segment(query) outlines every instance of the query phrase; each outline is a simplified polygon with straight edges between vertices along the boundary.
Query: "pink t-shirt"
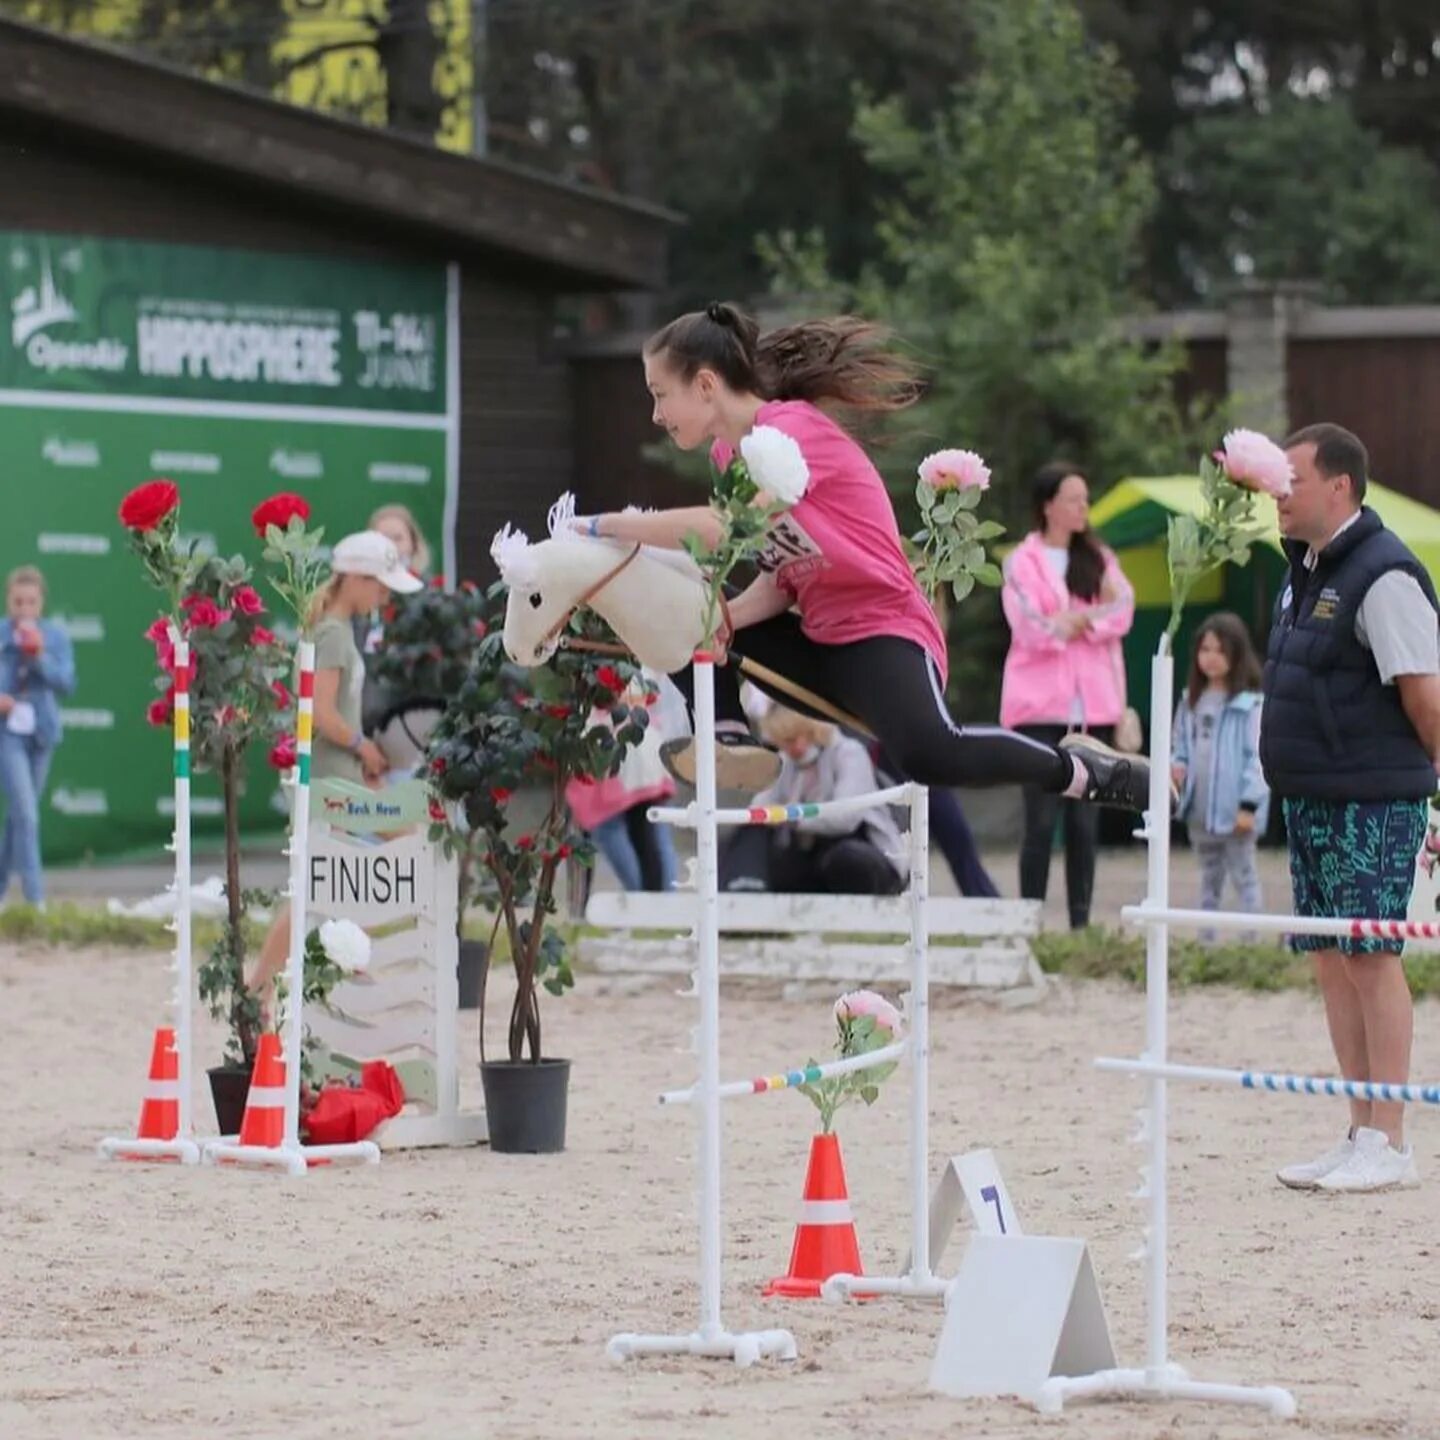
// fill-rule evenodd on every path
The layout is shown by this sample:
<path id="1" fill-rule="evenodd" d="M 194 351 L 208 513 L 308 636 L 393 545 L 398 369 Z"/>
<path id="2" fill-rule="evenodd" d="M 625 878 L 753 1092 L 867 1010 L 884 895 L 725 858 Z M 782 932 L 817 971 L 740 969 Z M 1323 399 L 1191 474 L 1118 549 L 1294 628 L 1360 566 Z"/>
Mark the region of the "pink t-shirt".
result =
<path id="1" fill-rule="evenodd" d="M 943 684 L 947 671 L 946 645 L 939 624 L 903 553 L 893 508 L 880 476 L 860 445 L 839 425 L 813 404 L 802 401 L 769 401 L 758 410 L 756 424 L 772 426 L 796 440 L 810 470 L 806 492 L 797 503 L 775 521 L 757 563 L 799 606 L 803 633 L 818 643 L 839 644 L 886 635 L 912 640 L 935 659 Z M 730 445 L 717 441 L 710 452 L 712 460 L 722 471 L 735 453 Z"/>

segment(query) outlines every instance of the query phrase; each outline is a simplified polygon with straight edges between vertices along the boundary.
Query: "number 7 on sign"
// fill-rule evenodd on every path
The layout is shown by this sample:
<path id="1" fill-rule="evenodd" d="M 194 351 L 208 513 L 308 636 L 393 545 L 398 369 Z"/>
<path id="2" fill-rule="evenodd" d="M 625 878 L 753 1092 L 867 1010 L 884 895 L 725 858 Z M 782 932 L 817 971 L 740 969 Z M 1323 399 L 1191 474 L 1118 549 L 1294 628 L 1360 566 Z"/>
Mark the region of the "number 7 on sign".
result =
<path id="1" fill-rule="evenodd" d="M 1006 1228 L 1004 1214 L 997 1185 L 983 1186 L 980 1192 L 983 1201 L 994 1205 L 996 1214 L 996 1222 L 1002 1235 L 1006 1234 Z"/>
<path id="2" fill-rule="evenodd" d="M 981 1234 L 1014 1237 L 1024 1234 L 993 1153 L 988 1149 L 981 1149 L 953 1158 L 951 1163 L 960 1181 L 976 1229 Z"/>

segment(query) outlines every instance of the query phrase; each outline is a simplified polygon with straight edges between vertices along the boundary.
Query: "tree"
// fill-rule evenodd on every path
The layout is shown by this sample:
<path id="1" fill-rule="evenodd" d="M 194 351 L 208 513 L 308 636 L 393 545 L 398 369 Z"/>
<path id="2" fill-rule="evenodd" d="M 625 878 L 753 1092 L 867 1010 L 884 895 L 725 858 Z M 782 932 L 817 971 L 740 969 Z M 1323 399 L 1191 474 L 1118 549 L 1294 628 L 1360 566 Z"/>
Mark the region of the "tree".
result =
<path id="1" fill-rule="evenodd" d="M 1252 274 L 1267 279 L 1315 279 L 1323 285 L 1323 298 L 1332 303 L 1411 303 L 1440 300 L 1440 175 L 1418 152 L 1387 145 L 1357 122 L 1349 99 L 1316 100 L 1281 95 L 1263 112 L 1240 110 L 1202 117 L 1177 135 L 1166 163 L 1178 233 L 1177 259 L 1191 291 L 1205 299 L 1237 276 Z"/>

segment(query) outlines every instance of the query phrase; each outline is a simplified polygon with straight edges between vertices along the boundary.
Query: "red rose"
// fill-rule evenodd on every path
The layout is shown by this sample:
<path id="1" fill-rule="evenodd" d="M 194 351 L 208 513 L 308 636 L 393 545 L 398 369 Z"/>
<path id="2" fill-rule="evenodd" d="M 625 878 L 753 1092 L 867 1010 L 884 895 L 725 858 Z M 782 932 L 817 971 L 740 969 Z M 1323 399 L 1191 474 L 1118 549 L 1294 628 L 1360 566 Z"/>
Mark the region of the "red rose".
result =
<path id="1" fill-rule="evenodd" d="M 271 688 L 275 698 L 276 707 L 281 710 L 288 709 L 292 702 L 291 694 L 283 682 L 277 680 L 272 682 Z"/>
<path id="2" fill-rule="evenodd" d="M 570 713 L 570 707 L 562 705 L 546 705 L 544 708 L 545 713 L 553 718 L 562 719 L 566 718 Z"/>
<path id="3" fill-rule="evenodd" d="M 170 725 L 173 715 L 173 696 L 174 692 L 173 685 L 166 695 L 151 702 L 147 708 L 147 722 L 151 725 L 157 727 L 164 727 Z"/>
<path id="4" fill-rule="evenodd" d="M 235 610 L 246 615 L 256 615 L 264 612 L 264 605 L 258 593 L 250 585 L 242 585 L 235 590 L 232 595 L 232 603 Z"/>
<path id="5" fill-rule="evenodd" d="M 615 694 L 619 694 L 627 688 L 627 683 L 613 666 L 603 665 L 596 670 L 595 680 L 602 686 Z"/>
<path id="6" fill-rule="evenodd" d="M 285 735 L 278 740 L 269 752 L 268 759 L 271 766 L 278 770 L 283 771 L 293 768 L 297 762 L 298 754 L 296 739 L 290 735 Z"/>
<path id="7" fill-rule="evenodd" d="M 430 588 L 437 590 L 443 590 L 445 583 L 443 575 L 436 575 L 430 582 Z"/>
<path id="8" fill-rule="evenodd" d="M 473 632 L 476 638 L 484 638 L 488 631 L 486 623 L 482 620 L 475 620 L 472 626 Z"/>
<path id="9" fill-rule="evenodd" d="M 161 617 L 156 619 L 144 633 L 144 638 L 158 644 L 169 644 L 169 621 L 167 617 Z"/>
<path id="10" fill-rule="evenodd" d="M 257 625 L 252 632 L 251 639 L 251 644 L 256 647 L 277 644 L 277 638 L 275 634 L 265 627 Z"/>
<path id="11" fill-rule="evenodd" d="M 517 841 L 517 848 L 526 852 L 531 851 L 534 847 L 535 841 L 533 836 L 529 835 L 523 835 Z"/>
<path id="12" fill-rule="evenodd" d="M 493 787 L 490 792 L 491 798 L 496 805 L 502 805 L 509 799 L 512 792 L 508 789 L 501 787 Z"/>
<path id="13" fill-rule="evenodd" d="M 282 492 L 262 501 L 252 512 L 252 523 L 259 538 L 266 539 L 267 529 L 271 524 L 283 531 L 287 528 L 292 517 L 298 516 L 301 520 L 309 520 L 310 507 L 303 497 L 292 493 Z"/>
<path id="14" fill-rule="evenodd" d="M 436 800 L 432 799 L 428 803 L 428 811 L 431 820 L 440 823 L 444 823 L 447 819 L 446 811 L 441 803 Z"/>
<path id="15" fill-rule="evenodd" d="M 396 618 L 397 610 L 395 604 L 389 604 L 384 606 L 381 612 L 382 621 L 388 624 Z"/>
<path id="16" fill-rule="evenodd" d="M 431 767 L 432 773 L 438 776 L 444 774 L 447 769 L 447 763 L 444 757 L 437 756 L 431 763 Z"/>
<path id="17" fill-rule="evenodd" d="M 179 504 L 179 488 L 170 480 L 156 479 L 141 485 L 128 493 L 121 502 L 118 513 L 122 526 L 141 534 L 155 529 Z"/>
<path id="18" fill-rule="evenodd" d="M 230 610 L 221 610 L 210 598 L 191 596 L 185 603 L 188 613 L 189 629 L 214 628 L 230 618 Z"/>
<path id="19" fill-rule="evenodd" d="M 556 858 L 561 861 L 568 859 L 573 852 L 572 847 L 568 844 L 562 844 L 558 849 L 556 853 Z"/>

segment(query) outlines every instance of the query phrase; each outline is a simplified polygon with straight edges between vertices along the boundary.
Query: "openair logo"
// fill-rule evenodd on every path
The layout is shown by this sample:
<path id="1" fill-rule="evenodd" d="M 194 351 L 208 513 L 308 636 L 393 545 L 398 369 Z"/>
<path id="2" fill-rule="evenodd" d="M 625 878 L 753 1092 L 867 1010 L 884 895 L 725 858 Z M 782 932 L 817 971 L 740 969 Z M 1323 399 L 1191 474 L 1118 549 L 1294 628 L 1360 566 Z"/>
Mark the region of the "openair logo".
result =
<path id="1" fill-rule="evenodd" d="M 368 466 L 368 479 L 373 483 L 389 483 L 415 485 L 424 485 L 429 483 L 431 476 L 430 468 L 423 464 L 383 461 L 375 461 Z"/>
<path id="2" fill-rule="evenodd" d="M 33 369 L 50 374 L 67 371 L 112 373 L 125 370 L 130 347 L 112 338 L 81 340 L 49 334 L 55 327 L 71 327 L 79 324 L 79 312 L 61 286 L 83 270 L 83 252 L 78 248 L 67 249 L 53 262 L 47 246 L 35 248 L 16 243 L 10 253 L 10 266 L 18 289 L 12 302 L 11 343 Z"/>
<path id="3" fill-rule="evenodd" d="M 101 463 L 101 453 L 98 443 L 90 440 L 77 440 L 51 435 L 44 440 L 41 449 L 42 459 L 57 468 L 80 468 L 91 469 L 98 468 Z"/>
<path id="4" fill-rule="evenodd" d="M 283 448 L 272 451 L 268 466 L 275 475 L 288 480 L 322 479 L 324 475 L 323 456 L 317 452 L 305 452 L 291 451 Z"/>
<path id="5" fill-rule="evenodd" d="M 41 554 L 62 554 L 96 556 L 109 555 L 111 548 L 110 537 L 103 535 L 54 532 L 41 532 L 37 538 L 37 548 Z"/>
<path id="6" fill-rule="evenodd" d="M 212 475 L 221 473 L 222 464 L 220 456 L 212 453 L 168 450 L 155 450 L 150 453 L 149 466 L 152 471 L 164 474 L 195 474 Z"/>
<path id="7" fill-rule="evenodd" d="M 60 715 L 61 723 L 68 729 L 109 731 L 115 728 L 115 716 L 112 710 L 98 708 L 61 708 Z"/>

